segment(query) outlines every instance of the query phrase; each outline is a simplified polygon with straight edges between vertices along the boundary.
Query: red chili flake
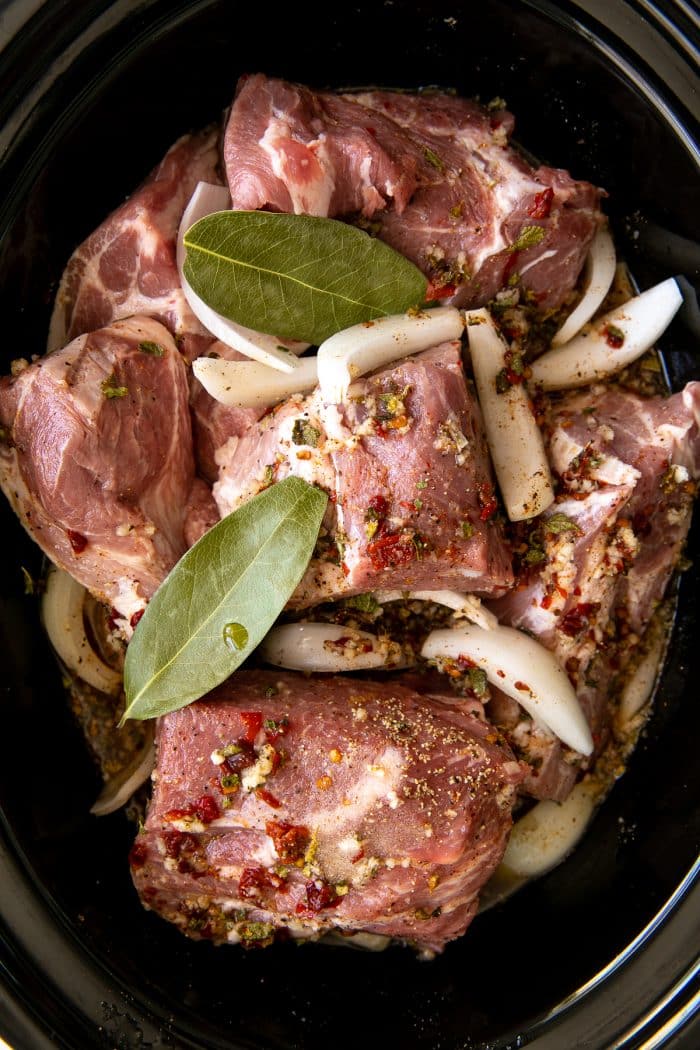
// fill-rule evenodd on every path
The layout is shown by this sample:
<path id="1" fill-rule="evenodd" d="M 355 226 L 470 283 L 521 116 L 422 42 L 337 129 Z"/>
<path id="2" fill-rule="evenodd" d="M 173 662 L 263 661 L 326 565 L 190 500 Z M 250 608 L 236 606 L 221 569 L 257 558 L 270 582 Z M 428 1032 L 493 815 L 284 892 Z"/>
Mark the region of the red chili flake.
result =
<path id="1" fill-rule="evenodd" d="M 470 658 L 465 655 L 461 654 L 457 658 L 456 662 L 459 667 L 463 669 L 471 669 L 477 667 L 477 664 Z"/>
<path id="2" fill-rule="evenodd" d="M 265 889 L 278 890 L 285 886 L 286 880 L 274 872 L 268 871 L 259 866 L 258 867 L 244 868 L 240 876 L 238 890 L 239 896 L 243 899 L 260 902 Z"/>
<path id="3" fill-rule="evenodd" d="M 206 855 L 198 839 L 191 834 L 174 830 L 163 833 L 162 840 L 167 856 L 177 861 L 177 869 L 180 873 L 189 874 L 197 879 L 208 873 L 209 868 Z"/>
<path id="4" fill-rule="evenodd" d="M 256 796 L 273 808 L 276 809 L 280 808 L 281 804 L 279 800 L 270 792 L 263 788 L 257 788 L 255 792 Z"/>
<path id="5" fill-rule="evenodd" d="M 342 899 L 337 893 L 333 886 L 324 881 L 315 880 L 306 883 L 306 904 L 300 902 L 295 909 L 298 914 L 311 913 L 317 912 L 330 907 L 336 907 Z"/>
<path id="6" fill-rule="evenodd" d="M 108 625 L 109 629 L 112 631 L 116 630 L 119 626 L 118 622 L 121 617 L 121 615 L 117 610 L 112 607 L 109 612 Z"/>
<path id="7" fill-rule="evenodd" d="M 580 596 L 582 592 L 580 586 L 577 585 L 574 589 L 573 592 L 574 596 Z"/>
<path id="8" fill-rule="evenodd" d="M 514 683 L 514 687 L 519 691 L 532 693 L 532 692 L 529 686 L 525 683 L 519 680 Z"/>
<path id="9" fill-rule="evenodd" d="M 129 857 L 129 863 L 132 869 L 140 869 L 145 865 L 148 854 L 148 850 L 145 842 L 138 838 L 130 850 Z"/>
<path id="10" fill-rule="evenodd" d="M 308 827 L 293 825 L 285 822 L 269 821 L 266 824 L 266 833 L 272 840 L 280 859 L 284 863 L 292 864 L 303 860 L 305 854 L 311 839 Z"/>
<path id="11" fill-rule="evenodd" d="M 268 742 L 272 742 L 287 732 L 289 725 L 288 719 L 284 717 L 278 720 L 270 719 L 266 719 L 264 723 L 265 733 Z"/>
<path id="12" fill-rule="evenodd" d="M 586 602 L 577 604 L 574 608 L 569 611 L 557 625 L 560 631 L 570 637 L 575 637 L 585 628 L 589 626 L 592 614 L 599 608 L 599 603 L 590 603 Z"/>
<path id="13" fill-rule="evenodd" d="M 365 857 L 365 849 L 361 849 L 352 859 L 351 863 L 356 864 Z"/>
<path id="14" fill-rule="evenodd" d="M 236 746 L 239 750 L 234 754 L 227 755 L 224 760 L 223 764 L 229 772 L 239 774 L 245 769 L 254 764 L 256 760 L 256 755 L 252 744 L 242 738 L 236 742 Z"/>
<path id="15" fill-rule="evenodd" d="M 88 539 L 83 535 L 76 531 L 68 529 L 67 534 L 71 546 L 74 553 L 78 555 L 84 552 L 88 544 Z"/>
<path id="16" fill-rule="evenodd" d="M 163 819 L 171 822 L 177 820 L 195 817 L 203 824 L 208 824 L 220 816 L 220 812 L 218 804 L 212 796 L 205 794 L 185 807 L 180 809 L 172 809 L 166 812 Z"/>
<path id="17" fill-rule="evenodd" d="M 618 349 L 623 346 L 625 339 L 624 332 L 620 329 L 613 325 L 606 325 L 603 331 L 604 336 L 607 343 L 611 348 Z"/>
<path id="18" fill-rule="evenodd" d="M 379 570 L 389 567 L 395 567 L 410 563 L 414 558 L 416 551 L 414 546 L 409 537 L 399 533 L 384 535 L 368 543 L 367 552 L 373 568 Z"/>
<path id="19" fill-rule="evenodd" d="M 547 610 L 551 607 L 553 600 L 552 594 L 547 594 L 541 599 L 540 605 L 543 609 Z"/>
<path id="20" fill-rule="evenodd" d="M 553 188 L 549 187 L 534 195 L 533 203 L 527 212 L 529 216 L 536 219 L 545 219 L 550 215 L 554 194 Z"/>
<path id="21" fill-rule="evenodd" d="M 252 744 L 261 728 L 263 723 L 263 717 L 261 712 L 239 712 L 239 715 L 244 725 L 245 729 L 243 740 Z"/>
<path id="22" fill-rule="evenodd" d="M 429 282 L 425 295 L 426 302 L 445 299 L 454 295 L 456 291 L 456 286 L 451 283 L 440 286 L 433 284 L 433 282 Z"/>
<path id="23" fill-rule="evenodd" d="M 371 498 L 368 504 L 368 512 L 372 512 L 374 516 L 371 520 L 381 520 L 387 517 L 389 510 L 389 505 L 387 499 L 381 494 L 377 494 Z"/>
<path id="24" fill-rule="evenodd" d="M 135 612 L 130 619 L 130 626 L 134 629 L 140 621 L 144 614 L 145 610 L 146 609 L 142 609 Z"/>
<path id="25" fill-rule="evenodd" d="M 481 508 L 479 516 L 481 521 L 487 521 L 496 513 L 498 506 L 492 485 L 488 482 L 482 482 L 477 487 L 477 497 Z"/>
<path id="26" fill-rule="evenodd" d="M 341 563 L 341 570 L 344 576 L 349 576 L 350 572 L 349 568 L 345 562 Z"/>

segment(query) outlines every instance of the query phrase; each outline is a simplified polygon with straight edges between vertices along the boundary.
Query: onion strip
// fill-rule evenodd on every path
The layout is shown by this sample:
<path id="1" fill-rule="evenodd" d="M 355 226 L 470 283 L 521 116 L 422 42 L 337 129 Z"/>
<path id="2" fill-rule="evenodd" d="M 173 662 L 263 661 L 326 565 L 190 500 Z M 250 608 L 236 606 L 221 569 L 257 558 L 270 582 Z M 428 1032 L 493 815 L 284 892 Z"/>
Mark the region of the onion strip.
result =
<path id="1" fill-rule="evenodd" d="M 546 727 L 572 749 L 587 755 L 593 752 L 593 743 L 589 727 L 571 683 L 553 654 L 523 632 L 499 625 L 488 631 L 474 625 L 430 632 L 420 653 L 427 660 L 468 658 L 485 671 L 489 681 L 521 705 L 532 717 Z"/>
<path id="2" fill-rule="evenodd" d="M 355 325 L 333 335 L 320 346 L 318 353 L 318 376 L 322 398 L 328 404 L 340 404 L 346 398 L 350 384 L 360 376 L 408 355 L 422 351 L 446 341 L 460 338 L 463 331 L 463 321 L 460 312 L 455 307 L 439 307 L 412 313 L 388 316 Z"/>
<path id="3" fill-rule="evenodd" d="M 89 811 L 96 816 L 104 816 L 117 810 L 127 802 L 138 788 L 148 780 L 155 766 L 155 747 L 152 728 L 150 738 L 127 767 L 105 783 L 104 788 Z"/>
<path id="4" fill-rule="evenodd" d="M 591 820 L 599 793 L 599 788 L 590 782 L 584 781 L 574 786 L 567 799 L 560 803 L 550 800 L 540 802 L 525 814 L 513 827 L 501 865 L 511 873 L 521 877 L 530 878 L 542 875 L 563 861 L 579 842 Z"/>
<path id="5" fill-rule="evenodd" d="M 581 333 L 564 346 L 547 352 L 537 359 L 531 366 L 531 385 L 547 391 L 580 387 L 606 378 L 620 371 L 650 349 L 667 328 L 683 301 L 682 295 L 675 279 L 671 278 L 635 297 L 596 320 L 590 329 Z"/>
<path id="6" fill-rule="evenodd" d="M 229 361 L 219 358 L 200 357 L 193 362 L 192 369 L 195 376 L 213 398 L 224 405 L 254 409 L 271 407 L 287 397 L 299 393 L 307 393 L 318 384 L 316 357 L 302 358 L 293 372 L 282 372 L 255 361 Z"/>
<path id="7" fill-rule="evenodd" d="M 412 600 L 429 601 L 452 609 L 458 617 L 464 617 L 484 629 L 489 630 L 498 625 L 498 621 L 494 614 L 485 608 L 478 597 L 447 590 L 437 591 L 407 591 L 392 590 L 375 592 L 373 597 L 381 604 L 399 600 Z"/>
<path id="8" fill-rule="evenodd" d="M 87 591 L 65 571 L 52 567 L 48 572 L 45 591 L 42 601 L 42 619 L 52 646 L 69 671 L 94 688 L 108 695 L 116 695 L 120 692 L 122 679 L 121 674 L 104 662 L 91 646 L 86 633 L 83 615 L 84 602 Z"/>
<path id="9" fill-rule="evenodd" d="M 615 275 L 616 263 L 616 256 L 614 244 L 611 234 L 607 229 L 601 229 L 596 234 L 590 246 L 586 264 L 586 278 L 582 297 L 552 339 L 552 347 L 562 346 L 575 336 L 593 316 L 602 303 L 609 290 Z"/>
<path id="10" fill-rule="evenodd" d="M 191 226 L 200 219 L 215 212 L 228 210 L 230 206 L 229 192 L 226 187 L 199 182 L 183 214 L 177 237 L 177 264 L 182 290 L 190 307 L 197 318 L 217 339 L 246 356 L 280 371 L 290 373 L 298 366 L 293 355 L 303 352 L 309 344 L 296 341 L 282 340 L 273 335 L 258 332 L 237 324 L 214 310 L 196 293 L 187 280 L 183 270 L 186 255 L 184 236 Z"/>
<path id="11" fill-rule="evenodd" d="M 373 669 L 394 669 L 406 665 L 400 646 L 386 637 L 380 637 L 365 631 L 329 623 L 294 623 L 275 627 L 267 635 L 260 648 L 261 655 L 268 663 L 291 669 L 318 672 L 342 672 Z"/>
<path id="12" fill-rule="evenodd" d="M 484 309 L 467 312 L 467 327 L 471 359 L 492 461 L 508 516 L 511 521 L 526 520 L 543 512 L 554 500 L 550 470 L 542 437 L 531 409 L 527 393 L 522 384 L 512 384 L 503 393 L 497 390 L 497 377 L 506 366 L 506 346 L 488 312 Z"/>

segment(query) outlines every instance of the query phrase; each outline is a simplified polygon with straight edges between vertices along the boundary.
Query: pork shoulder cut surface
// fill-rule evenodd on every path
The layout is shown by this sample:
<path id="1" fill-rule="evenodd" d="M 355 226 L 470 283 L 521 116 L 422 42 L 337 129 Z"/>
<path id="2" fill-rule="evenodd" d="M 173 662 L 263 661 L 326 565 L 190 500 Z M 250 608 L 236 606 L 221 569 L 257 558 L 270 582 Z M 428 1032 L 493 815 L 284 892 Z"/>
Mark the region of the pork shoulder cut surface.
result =
<path id="1" fill-rule="evenodd" d="M 514 118 L 502 108 L 488 110 L 472 101 L 436 92 L 417 94 L 376 91 L 344 95 L 320 92 L 259 74 L 240 79 L 225 134 L 224 155 L 233 209 L 261 209 L 356 220 L 415 263 L 431 280 L 429 295 L 469 307 L 485 305 L 501 288 L 518 285 L 546 310 L 561 304 L 575 285 L 591 241 L 602 219 L 599 209 L 600 192 L 589 183 L 573 180 L 565 171 L 544 167 L 533 168 L 508 142 Z"/>
<path id="2" fill-rule="evenodd" d="M 186 548 L 184 532 L 190 510 L 202 516 L 211 497 L 203 483 L 195 484 L 186 366 L 169 332 L 154 319 L 135 316 L 77 338 L 64 349 L 37 360 L 14 377 L 0 381 L 0 485 L 28 532 L 53 562 L 64 569 L 101 600 L 114 608 L 127 623 L 135 619 Z"/>
<path id="3" fill-rule="evenodd" d="M 454 341 L 399 361 L 354 385 L 349 403 L 342 410 L 322 404 L 319 391 L 307 398 L 289 398 L 241 438 L 232 438 L 217 456 L 221 472 L 213 493 L 223 517 L 275 480 L 294 473 L 326 489 L 332 498 L 316 553 L 291 603 L 299 608 L 347 595 L 382 589 L 445 589 L 500 594 L 512 583 L 510 559 L 496 515 L 495 485 L 485 444 L 480 410 L 462 365 L 459 342 Z"/>
<path id="4" fill-rule="evenodd" d="M 242 671 L 205 698 L 159 720 L 153 795 L 145 824 L 131 852 L 131 872 L 142 902 L 192 937 L 251 946 L 265 944 L 280 936 L 312 936 L 331 930 L 382 933 L 437 952 L 465 931 L 476 911 L 479 891 L 500 861 L 511 824 L 511 809 L 522 770 L 490 726 L 469 714 L 459 703 L 429 698 L 401 685 L 328 676 L 313 678 L 277 671 Z"/>

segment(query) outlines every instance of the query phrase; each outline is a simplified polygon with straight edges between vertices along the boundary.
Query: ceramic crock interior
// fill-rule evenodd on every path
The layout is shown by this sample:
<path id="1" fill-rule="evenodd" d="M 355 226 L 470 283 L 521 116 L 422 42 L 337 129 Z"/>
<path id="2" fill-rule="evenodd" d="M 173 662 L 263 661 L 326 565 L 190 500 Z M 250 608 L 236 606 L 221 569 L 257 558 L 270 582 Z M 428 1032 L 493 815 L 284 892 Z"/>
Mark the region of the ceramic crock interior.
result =
<path id="1" fill-rule="evenodd" d="M 399 1047 L 478 1047 L 545 1035 L 557 1021 L 542 1020 L 616 958 L 656 914 L 694 863 L 700 834 L 697 679 L 697 569 L 691 568 L 680 581 L 680 614 L 653 716 L 631 763 L 572 859 L 506 904 L 478 918 L 467 935 L 429 965 L 398 948 L 376 955 L 315 945 L 246 953 L 188 942 L 162 921 L 143 911 L 130 884 L 126 858 L 133 831 L 120 814 L 97 820 L 88 814 L 98 783 L 65 706 L 59 676 L 39 627 L 37 599 L 24 596 L 21 566 L 37 574 L 41 560 L 3 502 L 4 571 L 0 575 L 3 729 L 0 735 L 0 789 L 7 847 L 19 857 L 54 927 L 67 942 L 77 941 L 124 994 L 116 1007 L 75 1000 L 69 1011 L 87 1046 L 100 1026 L 127 1045 L 139 1045 L 140 1018 L 148 1016 L 180 1045 L 345 1048 L 358 1042 Z M 18 101 L 46 76 L 52 85 L 26 113 L 3 168 L 0 291 L 4 327 L 3 372 L 13 357 L 42 352 L 52 293 L 69 251 L 135 186 L 179 134 L 217 119 L 230 100 L 239 73 L 260 70 L 321 86 L 439 84 L 469 95 L 504 96 L 517 118 L 516 137 L 535 155 L 606 187 L 615 231 L 642 285 L 698 264 L 682 254 L 698 233 L 697 170 L 686 148 L 650 101 L 571 20 L 564 5 L 493 3 L 357 3 L 313 19 L 296 4 L 275 12 L 223 2 L 123 5 L 111 28 L 86 48 L 75 45 L 62 69 L 51 69 L 50 61 L 104 5 L 94 4 L 55 25 L 56 37 L 40 33 L 37 64 L 15 86 Z M 680 318 L 665 341 L 674 385 L 694 374 L 691 331 Z M 684 946 L 660 978 L 670 988 L 686 964 Z M 593 1022 L 593 1007 L 577 1011 L 580 1042 Z M 641 1015 L 655 987 L 648 975 L 639 987 Z M 11 943 L 12 905 L 7 896 L 3 908 L 6 943 Z M 50 970 L 42 976 L 46 989 L 68 978 Z M 620 1012 L 618 1031 L 630 1020 Z"/>

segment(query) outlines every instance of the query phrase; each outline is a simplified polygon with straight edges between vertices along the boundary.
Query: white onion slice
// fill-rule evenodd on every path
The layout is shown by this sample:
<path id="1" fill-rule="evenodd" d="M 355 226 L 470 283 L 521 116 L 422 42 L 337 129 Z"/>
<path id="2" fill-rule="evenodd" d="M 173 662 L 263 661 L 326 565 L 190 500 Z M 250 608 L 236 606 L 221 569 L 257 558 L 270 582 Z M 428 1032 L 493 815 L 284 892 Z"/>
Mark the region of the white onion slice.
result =
<path id="1" fill-rule="evenodd" d="M 463 321 L 460 312 L 455 307 L 441 307 L 423 310 L 417 313 L 386 316 L 373 321 L 355 325 L 333 335 L 320 346 L 318 353 L 318 369 L 319 383 L 323 400 L 330 404 L 340 404 L 344 399 L 352 382 L 362 375 L 408 355 L 422 351 L 446 341 L 460 338 L 463 331 Z"/>
<path id="2" fill-rule="evenodd" d="M 467 312 L 467 327 L 471 359 L 489 447 L 494 468 L 508 516 L 514 522 L 540 515 L 554 500 L 550 470 L 541 433 L 532 412 L 524 385 L 513 385 L 500 394 L 496 386 L 498 373 L 505 367 L 506 346 L 488 312 L 484 309 Z"/>
<path id="3" fill-rule="evenodd" d="M 664 652 L 668 642 L 667 634 L 663 631 L 658 631 L 658 637 L 654 638 L 649 648 L 625 682 L 616 714 L 616 720 L 620 729 L 625 730 L 651 698 L 659 673 Z"/>
<path id="4" fill-rule="evenodd" d="M 295 623 L 275 627 L 267 635 L 260 648 L 261 655 L 269 663 L 286 668 L 319 672 L 337 672 L 374 669 L 393 669 L 406 665 L 399 645 L 386 638 L 381 638 L 368 632 L 328 623 Z M 348 638 L 349 644 L 341 648 L 337 643 Z"/>
<path id="5" fill-rule="evenodd" d="M 474 625 L 430 632 L 420 654 L 426 659 L 467 657 L 484 670 L 490 682 L 516 701 L 535 719 L 543 724 L 572 749 L 587 755 L 594 749 L 589 727 L 571 683 L 553 654 L 523 632 L 499 625 L 488 631 Z"/>
<path id="6" fill-rule="evenodd" d="M 210 395 L 224 405 L 246 408 L 260 408 L 271 407 L 290 395 L 309 392 L 318 384 L 316 357 L 302 358 L 293 372 L 282 372 L 259 362 L 228 361 L 221 358 L 200 357 L 192 363 L 193 373 Z"/>
<path id="7" fill-rule="evenodd" d="M 182 290 L 191 309 L 200 322 L 218 339 L 246 356 L 283 372 L 292 372 L 297 365 L 294 355 L 308 348 L 310 344 L 279 339 L 273 335 L 260 333 L 240 325 L 224 317 L 209 306 L 195 292 L 185 277 L 183 270 L 186 255 L 184 236 L 188 229 L 198 220 L 214 212 L 230 210 L 230 200 L 228 188 L 203 182 L 199 182 L 183 214 L 177 237 L 177 264 Z M 288 349 L 289 353 L 279 349 L 280 345 Z"/>
<path id="8" fill-rule="evenodd" d="M 601 229 L 596 234 L 591 244 L 587 258 L 585 283 L 581 299 L 552 339 L 552 347 L 558 347 L 571 340 L 593 316 L 606 296 L 614 278 L 616 266 L 616 253 L 611 233 L 606 229 Z"/>
<path id="9" fill-rule="evenodd" d="M 42 617 L 45 628 L 54 649 L 67 668 L 79 678 L 98 690 L 109 695 L 119 694 L 122 679 L 120 674 L 104 662 L 91 646 L 86 634 L 83 616 L 83 608 L 86 592 L 84 588 L 65 571 L 52 567 L 47 575 L 46 588 L 42 601 Z"/>
<path id="10" fill-rule="evenodd" d="M 409 591 L 389 590 L 374 593 L 375 599 L 381 604 L 399 600 L 415 600 L 428 601 L 451 608 L 458 617 L 463 617 L 487 630 L 497 626 L 498 621 L 495 615 L 484 607 L 478 597 L 447 590 L 437 591 Z"/>
<path id="11" fill-rule="evenodd" d="M 546 391 L 580 387 L 606 378 L 627 366 L 652 347 L 668 326 L 682 303 L 683 297 L 675 279 L 671 278 L 635 297 L 596 320 L 589 330 L 581 333 L 564 346 L 545 353 L 532 364 L 531 384 Z M 609 346 L 605 332 L 611 324 L 625 335 L 623 345 L 617 348 Z"/>
<path id="12" fill-rule="evenodd" d="M 103 789 L 90 810 L 93 815 L 102 816 L 112 813 L 126 804 L 137 789 L 148 780 L 155 766 L 155 748 L 152 731 L 150 738 L 128 766 L 105 784 Z"/>
<path id="13" fill-rule="evenodd" d="M 594 812 L 599 789 L 589 782 L 584 781 L 574 786 L 568 797 L 561 804 L 550 800 L 540 802 L 514 824 L 501 865 L 514 875 L 529 878 L 539 876 L 550 870 L 566 858 L 582 837 Z"/>

